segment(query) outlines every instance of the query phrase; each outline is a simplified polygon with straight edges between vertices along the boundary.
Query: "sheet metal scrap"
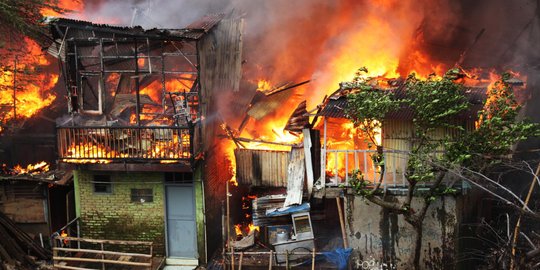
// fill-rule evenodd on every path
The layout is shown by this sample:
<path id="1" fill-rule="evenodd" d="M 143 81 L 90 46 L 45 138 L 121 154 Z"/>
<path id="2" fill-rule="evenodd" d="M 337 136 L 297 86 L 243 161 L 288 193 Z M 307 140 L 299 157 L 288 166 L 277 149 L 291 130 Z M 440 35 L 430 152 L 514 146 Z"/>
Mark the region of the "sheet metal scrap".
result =
<path id="1" fill-rule="evenodd" d="M 273 112 L 277 109 L 281 107 L 294 93 L 294 91 L 287 91 L 308 83 L 311 81 L 307 80 L 296 84 L 290 83 L 285 83 L 278 86 L 268 91 L 257 91 L 254 97 L 251 102 L 250 107 L 247 113 L 250 116 L 258 120 L 262 119 L 267 115 Z"/>
<path id="2" fill-rule="evenodd" d="M 306 102 L 304 99 L 297 107 L 292 114 L 288 120 L 286 125 L 284 129 L 285 130 L 292 132 L 299 133 L 303 131 L 301 130 L 310 126 L 308 113 L 306 107 Z"/>

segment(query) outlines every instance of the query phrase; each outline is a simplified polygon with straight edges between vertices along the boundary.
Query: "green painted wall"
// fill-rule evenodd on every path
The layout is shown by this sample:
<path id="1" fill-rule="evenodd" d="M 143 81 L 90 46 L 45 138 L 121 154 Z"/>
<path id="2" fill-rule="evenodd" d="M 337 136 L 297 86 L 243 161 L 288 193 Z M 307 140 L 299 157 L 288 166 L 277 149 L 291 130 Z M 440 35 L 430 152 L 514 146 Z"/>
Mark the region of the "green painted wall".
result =
<path id="1" fill-rule="evenodd" d="M 77 213 L 81 220 L 81 233 L 84 238 L 105 239 L 149 241 L 154 242 L 155 254 L 165 255 L 165 218 L 163 173 L 141 173 L 76 171 L 74 174 L 76 195 Z M 93 174 L 102 175 L 106 174 L 111 175 L 112 189 L 112 194 L 95 194 L 93 188 Z M 153 202 L 131 202 L 131 188 L 144 189 L 152 188 L 153 192 Z"/>
<path id="2" fill-rule="evenodd" d="M 205 221 L 204 198 L 204 194 L 202 178 L 202 170 L 199 166 L 194 173 L 195 204 L 195 209 L 197 232 L 197 241 L 198 245 L 199 261 L 202 263 L 206 263 L 207 260 L 206 255 L 206 248 Z"/>

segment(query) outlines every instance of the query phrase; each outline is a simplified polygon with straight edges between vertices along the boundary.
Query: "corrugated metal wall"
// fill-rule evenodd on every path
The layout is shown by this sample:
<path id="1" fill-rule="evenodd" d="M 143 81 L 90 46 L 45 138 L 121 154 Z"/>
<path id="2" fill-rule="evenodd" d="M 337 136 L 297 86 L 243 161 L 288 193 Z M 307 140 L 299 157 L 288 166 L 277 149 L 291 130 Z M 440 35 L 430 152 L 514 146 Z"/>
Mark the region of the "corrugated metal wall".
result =
<path id="1" fill-rule="evenodd" d="M 289 161 L 289 151 L 283 151 L 257 150 L 249 149 L 235 149 L 236 167 L 236 172 L 237 181 L 242 184 L 255 186 L 274 187 L 287 187 L 287 169 Z"/>

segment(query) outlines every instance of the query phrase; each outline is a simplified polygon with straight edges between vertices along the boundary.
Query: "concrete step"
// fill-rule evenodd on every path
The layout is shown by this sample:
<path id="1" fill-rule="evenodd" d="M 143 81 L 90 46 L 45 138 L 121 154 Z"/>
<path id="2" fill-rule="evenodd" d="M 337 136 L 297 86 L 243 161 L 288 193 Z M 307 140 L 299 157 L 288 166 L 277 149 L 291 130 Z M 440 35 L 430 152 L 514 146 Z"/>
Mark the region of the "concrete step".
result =
<path id="1" fill-rule="evenodd" d="M 167 258 L 165 262 L 165 265 L 164 270 L 191 270 L 195 269 L 198 265 L 198 261 L 197 259 L 187 258 Z"/>
<path id="2" fill-rule="evenodd" d="M 163 270 L 192 270 L 196 268 L 196 266 L 174 266 L 168 265 L 164 267 Z"/>

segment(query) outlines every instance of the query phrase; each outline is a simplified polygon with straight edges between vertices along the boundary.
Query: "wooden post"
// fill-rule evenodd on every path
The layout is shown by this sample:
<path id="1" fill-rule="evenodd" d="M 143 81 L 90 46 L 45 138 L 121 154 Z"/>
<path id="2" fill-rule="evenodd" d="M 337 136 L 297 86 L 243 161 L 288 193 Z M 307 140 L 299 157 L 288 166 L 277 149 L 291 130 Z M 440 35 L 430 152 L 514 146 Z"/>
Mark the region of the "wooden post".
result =
<path id="1" fill-rule="evenodd" d="M 341 206 L 341 201 L 339 196 L 336 197 L 336 202 L 338 211 L 340 224 L 341 228 L 343 243 L 344 248 L 348 248 L 348 242 L 345 228 L 344 219 Z"/>
<path id="2" fill-rule="evenodd" d="M 267 269 L 272 270 L 273 260 L 273 252 L 271 249 L 269 257 L 269 268 Z"/>
<path id="3" fill-rule="evenodd" d="M 310 198 L 313 189 L 314 179 L 313 166 L 312 162 L 311 151 L 312 143 L 310 133 L 310 129 L 303 129 L 304 143 L 304 147 L 305 165 L 307 177 L 307 182 L 308 198 Z"/>
<path id="4" fill-rule="evenodd" d="M 510 268 L 508 269 L 513 270 L 515 267 L 515 263 L 516 245 L 518 238 L 520 228 L 521 220 L 522 215 L 520 213 L 515 227 L 514 230 L 513 238 L 511 246 L 512 247 L 511 252 L 511 261 Z M 540 164 L 538 164 L 535 174 L 534 174 L 530 185 L 529 190 L 522 208 L 524 210 L 527 208 L 530 198 L 533 192 L 534 187 L 536 183 L 536 179 L 540 173 Z"/>
<path id="5" fill-rule="evenodd" d="M 57 262 L 57 261 L 58 260 L 54 259 L 58 257 L 57 245 L 58 241 L 57 242 L 56 238 L 54 238 L 52 239 L 53 251 L 53 269 Z"/>
<path id="6" fill-rule="evenodd" d="M 225 201 L 221 201 L 221 209 L 222 217 L 221 221 L 222 223 L 222 241 L 223 253 L 227 252 L 226 251 L 227 243 L 226 224 L 225 226 L 226 220 L 225 205 Z"/>
<path id="7" fill-rule="evenodd" d="M 232 247 L 230 247 L 231 251 L 231 270 L 234 270 L 235 266 L 234 260 L 235 262 L 234 255 L 234 248 Z"/>
<path id="8" fill-rule="evenodd" d="M 243 257 L 244 253 L 242 252 L 241 251 L 239 262 L 238 270 L 242 270 Z"/>
<path id="9" fill-rule="evenodd" d="M 136 80 L 135 82 L 136 102 L 136 116 L 137 126 L 141 126 L 140 117 L 141 110 L 140 97 L 140 80 L 139 76 L 138 57 L 138 48 L 137 39 L 134 39 L 134 52 L 135 72 L 135 76 L 134 76 Z M 140 132 L 139 134 L 139 142 L 140 140 Z"/>
<path id="10" fill-rule="evenodd" d="M 153 244 L 151 244 L 150 247 L 150 263 L 149 270 L 152 270 L 153 268 Z"/>
<path id="11" fill-rule="evenodd" d="M 227 179 L 226 186 L 226 220 L 227 238 L 227 246 L 230 246 L 230 209 L 229 190 L 229 182 Z"/>
<path id="12" fill-rule="evenodd" d="M 16 82 L 17 70 L 17 64 L 18 58 L 19 57 L 15 56 L 14 64 L 13 77 L 13 112 L 14 114 L 13 119 L 16 119 L 17 117 L 17 112 L 16 105 L 17 107 L 16 96 L 17 86 Z"/>
<path id="13" fill-rule="evenodd" d="M 316 253 L 315 246 L 312 251 L 312 268 L 310 269 L 315 270 L 315 261 Z"/>
<path id="14" fill-rule="evenodd" d="M 102 270 L 103 270 L 107 269 L 105 267 L 105 261 L 104 263 L 105 257 L 104 258 L 105 254 L 103 253 L 104 249 L 104 244 L 102 243 L 100 243 L 102 254 L 101 252 L 102 266 Z"/>
<path id="15" fill-rule="evenodd" d="M 288 270 L 289 268 L 289 253 L 287 249 L 286 251 L 286 255 L 285 253 L 286 257 L 285 260 L 286 258 L 286 269 Z"/>

